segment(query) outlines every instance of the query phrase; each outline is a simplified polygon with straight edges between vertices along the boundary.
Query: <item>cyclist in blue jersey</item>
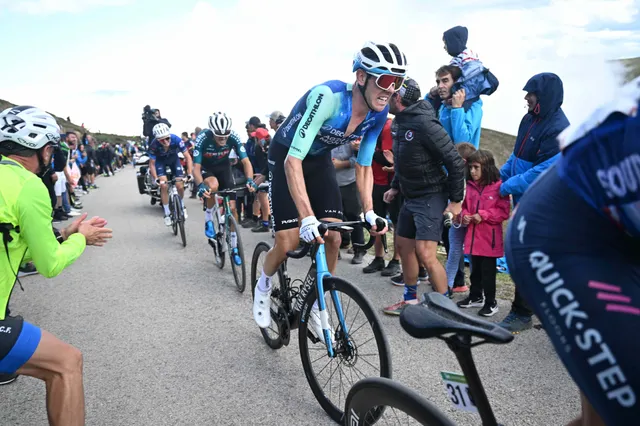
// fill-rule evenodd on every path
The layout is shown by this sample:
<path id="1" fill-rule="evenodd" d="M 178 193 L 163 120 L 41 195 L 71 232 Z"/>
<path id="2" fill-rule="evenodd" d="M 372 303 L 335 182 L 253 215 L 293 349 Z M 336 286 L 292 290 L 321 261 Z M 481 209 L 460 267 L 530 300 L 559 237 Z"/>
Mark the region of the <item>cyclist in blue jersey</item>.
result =
<path id="1" fill-rule="evenodd" d="M 221 190 L 231 189 L 236 185 L 229 156 L 234 150 L 244 169 L 244 174 L 248 176 L 246 185 L 251 193 L 258 187 L 250 176 L 253 176 L 253 168 L 245 150 L 237 134 L 231 130 L 232 120 L 224 113 L 218 112 L 209 117 L 209 128 L 200 132 L 196 139 L 194 151 L 194 169 L 195 183 L 198 187 L 198 196 L 206 199 L 205 222 L 205 235 L 209 238 L 214 238 L 216 230 L 214 229 L 212 212 L 214 207 L 215 199 L 211 197 L 209 193 Z M 237 221 L 238 220 L 235 200 L 230 200 L 230 208 Z M 232 228 L 231 233 L 232 246 L 236 247 L 237 237 L 236 230 Z"/>
<path id="2" fill-rule="evenodd" d="M 161 190 L 161 199 L 164 210 L 164 222 L 166 226 L 171 226 L 171 221 L 170 212 L 168 204 L 168 194 L 167 175 L 166 168 L 169 167 L 174 178 L 180 178 L 184 176 L 184 172 L 177 153 L 181 151 L 187 163 L 187 182 L 192 179 L 192 174 L 193 162 L 187 148 L 181 138 L 176 135 L 170 133 L 169 127 L 164 123 L 159 123 L 153 127 L 153 132 L 154 138 L 150 143 L 148 152 L 150 160 L 149 163 L 149 171 L 155 183 L 160 184 Z M 183 202 L 184 194 L 184 183 L 181 181 L 177 181 L 176 186 L 182 204 L 185 220 L 188 216 Z"/>
<path id="3" fill-rule="evenodd" d="M 561 152 L 560 159 L 530 186 L 519 203 L 510 222 L 506 240 L 506 253 L 509 269 L 518 288 L 542 322 L 562 361 L 582 393 L 582 415 L 570 425 L 637 425 L 640 418 L 640 371 L 637 367 L 637 355 L 640 351 L 640 115 L 640 77 L 625 87 L 615 101 L 599 109 L 581 125 L 567 128 L 559 137 Z"/>
<path id="4" fill-rule="evenodd" d="M 270 310 L 271 278 L 285 259 L 287 251 L 296 249 L 300 238 L 306 242 L 317 241 L 326 244 L 326 254 L 329 271 L 334 274 L 341 236 L 336 232 L 328 232 L 324 241 L 319 236 L 319 220 L 338 221 L 343 219 L 341 195 L 331 157 L 331 149 L 361 138 L 356 167 L 356 180 L 366 221 L 372 225 L 372 235 L 383 235 L 388 229 L 376 229 L 375 222 L 378 217 L 374 212 L 372 199 L 373 179 L 371 164 L 378 137 L 387 119 L 389 98 L 402 87 L 407 71 L 406 57 L 395 44 L 376 44 L 368 41 L 355 55 L 352 69 L 356 74 L 355 85 L 334 80 L 314 86 L 302 96 L 275 134 L 269 149 L 270 200 L 275 230 L 275 245 L 267 254 L 262 272 L 256 287 L 253 310 L 254 319 L 261 328 L 269 327 L 271 321 Z M 312 328 L 318 337 L 323 337 L 317 306 L 313 306 L 310 318 Z"/>

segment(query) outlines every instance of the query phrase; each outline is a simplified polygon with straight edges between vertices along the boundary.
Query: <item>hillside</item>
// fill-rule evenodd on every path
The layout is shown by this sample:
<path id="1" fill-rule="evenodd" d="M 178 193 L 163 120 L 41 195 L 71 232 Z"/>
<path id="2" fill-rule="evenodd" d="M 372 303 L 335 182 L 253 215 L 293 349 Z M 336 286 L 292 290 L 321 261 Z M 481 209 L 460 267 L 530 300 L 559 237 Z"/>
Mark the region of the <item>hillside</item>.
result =
<path id="1" fill-rule="evenodd" d="M 632 58 L 622 59 L 619 61 L 627 67 L 626 81 L 629 81 L 639 76 L 640 76 L 640 57 Z"/>
<path id="2" fill-rule="evenodd" d="M 118 135 L 105 133 L 99 133 L 89 132 L 98 142 L 119 143 L 126 143 L 127 140 L 134 140 L 139 141 L 140 137 Z M 72 131 L 77 131 L 82 134 L 88 131 L 80 126 L 68 121 L 65 119 L 49 112 L 51 114 L 55 117 L 63 132 Z M 0 111 L 1 111 L 7 108 L 15 106 L 13 103 L 0 99 Z"/>

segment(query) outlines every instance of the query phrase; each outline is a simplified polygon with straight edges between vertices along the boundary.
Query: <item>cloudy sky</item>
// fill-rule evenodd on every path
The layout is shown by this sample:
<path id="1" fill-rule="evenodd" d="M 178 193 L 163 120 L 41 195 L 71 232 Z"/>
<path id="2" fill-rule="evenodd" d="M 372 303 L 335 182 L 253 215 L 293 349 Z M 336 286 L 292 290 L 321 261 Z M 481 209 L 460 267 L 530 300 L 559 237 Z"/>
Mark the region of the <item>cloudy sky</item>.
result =
<path id="1" fill-rule="evenodd" d="M 525 111 L 522 88 L 529 77 L 544 70 L 557 73 L 565 83 L 565 111 L 572 122 L 582 119 L 594 106 L 610 97 L 618 83 L 616 71 L 605 60 L 640 56 L 640 0 L 454 0 L 449 3 L 423 0 L 325 0 L 317 3 L 294 0 L 243 0 L 207 1 L 185 0 L 0 0 L 0 33 L 4 41 L 0 71 L 0 98 L 19 104 L 33 104 L 96 131 L 140 136 L 142 129 L 141 112 L 145 103 L 161 109 L 176 133 L 206 126 L 208 114 L 221 110 L 232 116 L 235 130 L 244 135 L 244 122 L 252 115 L 264 116 L 275 109 L 288 113 L 298 98 L 314 85 L 330 79 L 354 80 L 351 65 L 354 52 L 366 41 L 394 42 L 405 51 L 410 65 L 409 74 L 418 81 L 425 93 L 434 83 L 434 70 L 450 61 L 441 41 L 443 31 L 458 24 L 469 27 L 469 46 L 501 81 L 497 93 L 485 99 L 483 126 L 514 134 Z"/>

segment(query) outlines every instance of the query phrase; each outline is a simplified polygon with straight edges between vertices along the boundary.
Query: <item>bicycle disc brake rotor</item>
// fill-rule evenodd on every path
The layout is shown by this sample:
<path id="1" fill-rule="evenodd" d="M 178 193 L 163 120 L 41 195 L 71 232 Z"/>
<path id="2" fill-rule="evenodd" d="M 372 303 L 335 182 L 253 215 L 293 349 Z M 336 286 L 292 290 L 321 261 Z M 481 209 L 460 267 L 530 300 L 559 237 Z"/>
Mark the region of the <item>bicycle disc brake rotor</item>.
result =
<path id="1" fill-rule="evenodd" d="M 335 349 L 337 356 L 339 356 L 348 367 L 352 367 L 357 364 L 358 356 L 358 349 L 353 339 L 347 338 L 341 328 L 336 332 L 336 343 L 337 347 Z"/>

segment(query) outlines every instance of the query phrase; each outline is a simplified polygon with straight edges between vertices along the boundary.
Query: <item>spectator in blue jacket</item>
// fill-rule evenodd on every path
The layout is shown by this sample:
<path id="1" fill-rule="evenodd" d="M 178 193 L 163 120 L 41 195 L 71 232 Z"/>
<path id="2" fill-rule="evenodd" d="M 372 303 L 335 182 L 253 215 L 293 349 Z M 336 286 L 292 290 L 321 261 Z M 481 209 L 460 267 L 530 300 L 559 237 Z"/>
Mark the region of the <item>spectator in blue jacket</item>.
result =
<path id="1" fill-rule="evenodd" d="M 561 108 L 563 101 L 563 85 L 561 79 L 554 73 L 542 73 L 533 76 L 526 84 L 523 89 L 527 92 L 525 99 L 528 105 L 528 111 L 521 121 L 513 152 L 500 171 L 502 183 L 500 190 L 501 196 L 511 195 L 514 207 L 528 188 L 538 176 L 551 166 L 560 156 L 559 144 L 557 138 L 562 131 L 569 126 L 569 121 Z M 510 313 L 500 325 L 515 333 L 531 327 L 533 312 L 527 305 L 516 288 L 515 296 Z"/>
<path id="2" fill-rule="evenodd" d="M 436 72 L 436 80 L 437 86 L 432 89 L 426 98 L 431 102 L 435 109 L 438 104 L 439 119 L 445 129 L 454 143 L 467 142 L 472 144 L 477 149 L 479 148 L 481 129 L 481 123 L 483 115 L 482 107 L 484 102 L 478 97 L 467 101 L 465 89 L 460 89 L 452 93 L 452 88 L 462 75 L 461 69 L 453 65 L 446 65 L 439 68 Z"/>

